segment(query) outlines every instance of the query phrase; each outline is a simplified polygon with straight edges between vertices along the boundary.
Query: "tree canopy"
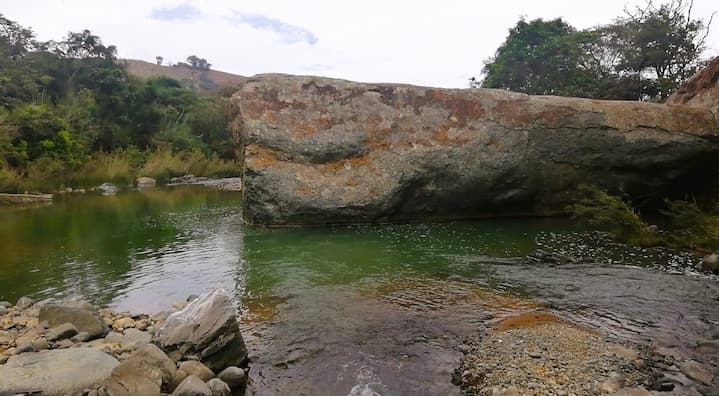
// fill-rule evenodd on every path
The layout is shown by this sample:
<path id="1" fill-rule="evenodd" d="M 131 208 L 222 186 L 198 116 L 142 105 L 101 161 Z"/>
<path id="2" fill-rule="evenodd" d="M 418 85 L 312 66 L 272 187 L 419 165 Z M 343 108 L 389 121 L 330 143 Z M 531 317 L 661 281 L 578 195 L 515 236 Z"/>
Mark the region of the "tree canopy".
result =
<path id="1" fill-rule="evenodd" d="M 546 20 L 538 19 L 527 22 L 523 18 L 511 29 L 505 41 L 497 50 L 494 56 L 486 61 L 482 71 L 484 79 L 480 81 L 471 78 L 470 85 L 475 87 L 498 88 L 539 95 L 554 95 L 588 97 L 604 99 L 652 100 L 661 101 L 667 97 L 702 65 L 701 56 L 705 48 L 705 41 L 712 18 L 706 22 L 692 15 L 692 1 L 672 0 L 658 6 L 649 0 L 644 6 L 625 10 L 624 16 L 615 19 L 612 23 L 586 30 L 577 30 L 562 19 Z"/>
<path id="2" fill-rule="evenodd" d="M 105 45 L 99 37 L 86 30 L 69 34 L 60 41 L 38 42 L 32 30 L 6 18 L 0 14 L 0 171 L 8 166 L 22 173 L 33 160 L 48 159 L 58 161 L 64 168 L 80 165 L 92 152 L 107 152 L 130 148 L 149 150 L 165 147 L 175 150 L 199 150 L 206 156 L 220 155 L 232 159 L 233 152 L 226 147 L 229 135 L 226 102 L 224 98 L 203 98 L 178 81 L 163 76 L 143 80 L 130 76 L 122 63 L 117 60 L 115 46 Z M 206 60 L 198 58 L 199 66 L 210 68 Z"/>

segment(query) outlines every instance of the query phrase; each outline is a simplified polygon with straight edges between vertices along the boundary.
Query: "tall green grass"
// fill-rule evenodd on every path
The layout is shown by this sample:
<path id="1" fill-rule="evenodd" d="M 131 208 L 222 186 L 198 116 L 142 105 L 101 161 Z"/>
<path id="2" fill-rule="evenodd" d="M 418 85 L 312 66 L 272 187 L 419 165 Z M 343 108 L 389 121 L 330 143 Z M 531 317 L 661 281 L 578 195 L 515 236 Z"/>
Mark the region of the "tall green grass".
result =
<path id="1" fill-rule="evenodd" d="M 126 149 L 108 153 L 98 152 L 86 158 L 79 166 L 70 166 L 60 160 L 47 157 L 42 157 L 28 163 L 19 170 L 0 163 L 0 192 L 54 192 L 67 187 L 92 187 L 107 182 L 122 186 L 132 185 L 137 177 L 142 176 L 152 177 L 160 184 L 167 184 L 171 177 L 187 175 L 214 177 L 224 177 L 239 176 L 240 168 L 235 162 L 222 159 L 215 155 L 206 156 L 200 149 L 175 152 L 169 148 L 160 148 L 154 151 L 145 152 L 134 149 Z"/>

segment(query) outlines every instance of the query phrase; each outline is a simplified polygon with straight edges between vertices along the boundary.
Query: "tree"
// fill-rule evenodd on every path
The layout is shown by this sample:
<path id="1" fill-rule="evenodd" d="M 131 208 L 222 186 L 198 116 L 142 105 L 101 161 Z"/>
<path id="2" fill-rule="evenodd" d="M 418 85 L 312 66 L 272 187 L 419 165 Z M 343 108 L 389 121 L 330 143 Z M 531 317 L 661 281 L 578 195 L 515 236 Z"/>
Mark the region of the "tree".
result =
<path id="1" fill-rule="evenodd" d="M 470 79 L 470 87 L 501 88 L 530 94 L 590 97 L 600 99 L 652 100 L 660 101 L 666 98 L 702 65 L 701 57 L 712 18 L 707 22 L 692 17 L 692 0 L 672 0 L 659 6 L 648 0 L 645 6 L 625 11 L 625 16 L 618 18 L 611 24 L 579 32 L 561 19 L 546 21 L 539 19 L 528 22 L 520 20 L 492 58 L 486 61 L 483 69 L 484 79 L 480 81 L 474 78 Z"/>
<path id="2" fill-rule="evenodd" d="M 511 29 L 508 37 L 495 53 L 494 57 L 486 61 L 483 69 L 484 79 L 481 83 L 481 87 L 508 89 L 514 91 L 540 95 L 593 96 L 596 90 L 594 83 L 596 73 L 592 57 L 587 53 L 587 49 L 596 42 L 596 36 L 590 32 L 580 32 L 561 19 L 547 21 L 539 19 L 528 22 L 522 19 Z"/>
<path id="3" fill-rule="evenodd" d="M 713 14 L 706 23 L 701 19 L 696 19 L 692 16 L 693 0 L 675 0 L 656 6 L 652 1 L 648 0 L 644 7 L 637 7 L 633 10 L 625 9 L 625 16 L 618 18 L 611 24 L 597 29 L 604 39 L 607 51 L 614 54 L 615 62 L 613 66 L 616 73 L 634 75 L 651 84 L 645 84 L 643 96 L 654 97 L 659 100 L 665 99 L 683 82 L 694 74 L 702 65 L 700 58 L 705 49 L 705 43 L 713 18 Z"/>

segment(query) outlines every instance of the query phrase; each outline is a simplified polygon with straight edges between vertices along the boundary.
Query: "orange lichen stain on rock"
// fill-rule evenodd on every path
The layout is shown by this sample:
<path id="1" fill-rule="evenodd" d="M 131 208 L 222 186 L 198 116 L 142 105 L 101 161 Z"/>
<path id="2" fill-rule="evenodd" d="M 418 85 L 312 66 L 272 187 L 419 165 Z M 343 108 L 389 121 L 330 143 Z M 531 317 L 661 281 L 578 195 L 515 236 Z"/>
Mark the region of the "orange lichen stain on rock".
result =
<path id="1" fill-rule="evenodd" d="M 312 136 L 317 130 L 315 127 L 306 123 L 300 123 L 292 132 L 293 137 L 298 138 L 306 138 Z"/>
<path id="2" fill-rule="evenodd" d="M 275 166 L 279 161 L 274 151 L 257 145 L 247 145 L 245 155 L 245 160 L 248 167 L 258 169 L 262 169 Z"/>
<path id="3" fill-rule="evenodd" d="M 318 129 L 322 130 L 326 130 L 332 128 L 333 124 L 329 117 L 325 114 L 321 114 L 318 120 L 317 119 Z"/>
<path id="4" fill-rule="evenodd" d="M 344 159 L 330 163 L 322 164 L 321 166 L 323 171 L 328 172 L 333 172 L 335 173 L 343 169 L 361 166 L 365 166 L 369 165 L 371 161 L 368 154 L 361 156 L 348 159 Z"/>
<path id="5" fill-rule="evenodd" d="M 509 330 L 521 328 L 529 328 L 552 323 L 565 323 L 562 319 L 555 315 L 547 312 L 529 312 L 505 318 L 499 321 L 495 326 L 494 331 L 499 332 L 503 332 Z"/>
<path id="6" fill-rule="evenodd" d="M 465 137 L 452 137 L 449 132 L 450 130 L 448 126 L 443 126 L 433 135 L 433 139 L 443 145 L 463 144 L 470 140 Z"/>
<path id="7" fill-rule="evenodd" d="M 313 197 L 318 195 L 316 191 L 311 188 L 307 186 L 303 186 L 296 189 L 295 190 L 295 194 L 296 196 L 307 197 Z"/>

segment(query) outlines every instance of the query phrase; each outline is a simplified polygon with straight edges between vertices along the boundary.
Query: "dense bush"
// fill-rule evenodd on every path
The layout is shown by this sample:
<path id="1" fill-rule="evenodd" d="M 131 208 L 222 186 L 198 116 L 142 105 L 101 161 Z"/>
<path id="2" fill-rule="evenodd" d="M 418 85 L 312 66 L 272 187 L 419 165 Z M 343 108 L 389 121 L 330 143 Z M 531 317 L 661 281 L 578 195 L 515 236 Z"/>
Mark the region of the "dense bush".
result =
<path id="1" fill-rule="evenodd" d="M 662 223 L 667 225 L 666 229 L 661 231 L 655 226 L 650 226 L 629 203 L 600 189 L 590 186 L 580 186 L 579 191 L 579 196 L 575 203 L 568 207 L 574 218 L 580 219 L 610 232 L 617 239 L 621 241 L 642 246 L 665 245 L 676 248 L 687 248 L 702 251 L 714 251 L 719 249 L 719 207 L 705 208 L 700 207 L 695 201 L 682 200 L 674 201 L 665 201 L 666 208 L 660 212 L 664 218 L 658 218 Z"/>
<path id="2" fill-rule="evenodd" d="M 123 184 L 130 183 L 139 172 L 163 180 L 190 172 L 196 175 L 236 175 L 226 99 L 200 97 L 193 90 L 170 78 L 158 77 L 142 80 L 133 78 L 117 60 L 115 46 L 104 46 L 100 38 L 87 31 L 71 33 L 60 42 L 37 42 L 31 30 L 5 18 L 0 13 L 0 191 L 48 191 L 65 186 L 79 186 L 108 181 Z"/>

